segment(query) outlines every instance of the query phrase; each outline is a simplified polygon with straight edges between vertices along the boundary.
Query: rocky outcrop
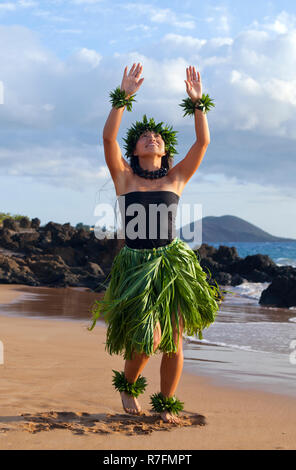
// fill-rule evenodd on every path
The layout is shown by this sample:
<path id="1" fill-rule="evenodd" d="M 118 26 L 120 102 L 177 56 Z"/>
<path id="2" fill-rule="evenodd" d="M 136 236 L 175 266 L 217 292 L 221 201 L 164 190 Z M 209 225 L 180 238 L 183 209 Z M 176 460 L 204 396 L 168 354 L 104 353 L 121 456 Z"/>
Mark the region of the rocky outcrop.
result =
<path id="1" fill-rule="evenodd" d="M 271 282 L 271 283 L 262 293 L 259 302 L 262 305 L 269 306 L 273 306 L 281 308 L 288 308 L 296 305 L 296 274 L 290 273 L 290 276 L 284 275 L 279 276 Z"/>
<path id="2" fill-rule="evenodd" d="M 252 282 L 270 282 L 277 276 L 286 270 L 287 267 L 280 267 L 276 265 L 271 258 L 266 255 L 259 254 L 246 256 L 245 258 L 240 258 L 235 247 L 228 247 L 222 245 L 217 249 L 204 243 L 197 251 L 201 258 L 200 263 L 203 268 L 208 268 L 218 283 L 219 284 L 229 284 L 234 286 L 240 284 L 245 280 Z"/>
<path id="3" fill-rule="evenodd" d="M 123 245 L 123 240 L 111 239 L 98 240 L 93 233 L 82 229 L 77 230 L 68 223 L 62 224 L 51 222 L 40 228 L 40 219 L 34 218 L 29 225 L 27 217 L 16 221 L 9 219 L 5 219 L 0 230 L 0 283 L 20 283 L 35 286 L 45 286 L 64 287 L 69 286 L 86 287 L 97 289 L 109 274 L 114 257 Z"/>
<path id="4" fill-rule="evenodd" d="M 285 308 L 296 306 L 296 269 L 291 266 L 277 266 L 269 256 L 260 254 L 246 256 L 245 258 L 240 258 L 235 247 L 231 247 L 221 246 L 217 249 L 204 243 L 197 251 L 201 265 L 207 273 L 208 268 L 212 276 L 219 285 L 228 285 L 237 286 L 245 281 L 254 282 L 269 282 L 270 284 L 262 293 L 259 302 L 261 305 Z"/>

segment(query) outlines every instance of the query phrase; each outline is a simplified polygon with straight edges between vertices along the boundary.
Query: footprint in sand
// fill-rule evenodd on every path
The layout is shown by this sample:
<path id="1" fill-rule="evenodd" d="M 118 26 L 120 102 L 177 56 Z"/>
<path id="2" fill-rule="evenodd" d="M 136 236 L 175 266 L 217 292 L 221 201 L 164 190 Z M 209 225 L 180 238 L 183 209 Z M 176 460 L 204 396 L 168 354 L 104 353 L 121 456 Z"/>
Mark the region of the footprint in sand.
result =
<path id="1" fill-rule="evenodd" d="M 122 414 L 91 414 L 84 412 L 66 412 L 50 411 L 48 412 L 31 414 L 29 413 L 22 414 L 23 420 L 21 424 L 23 430 L 33 433 L 58 429 L 66 429 L 75 434 L 100 433 L 101 434 L 113 434 L 118 433 L 126 435 L 141 435 L 150 434 L 154 431 L 166 431 L 171 430 L 177 427 L 198 426 L 204 426 L 206 423 L 205 417 L 201 415 L 192 413 L 180 414 L 180 423 L 166 423 L 157 415 L 144 412 L 141 416 L 134 416 Z"/>

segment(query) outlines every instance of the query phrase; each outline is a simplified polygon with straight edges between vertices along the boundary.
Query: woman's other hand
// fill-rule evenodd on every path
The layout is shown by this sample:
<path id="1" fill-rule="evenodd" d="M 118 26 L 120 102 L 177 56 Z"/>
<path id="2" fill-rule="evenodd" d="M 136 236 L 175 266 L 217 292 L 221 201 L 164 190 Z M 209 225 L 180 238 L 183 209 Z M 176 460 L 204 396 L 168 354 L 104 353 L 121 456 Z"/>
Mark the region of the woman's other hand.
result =
<path id="1" fill-rule="evenodd" d="M 143 68 L 141 64 L 139 62 L 138 64 L 134 63 L 130 70 L 128 74 L 127 75 L 127 71 L 128 67 L 126 66 L 124 70 L 124 74 L 121 85 L 121 90 L 124 90 L 128 96 L 130 96 L 137 92 L 144 80 L 144 78 L 140 78 Z"/>
<path id="2" fill-rule="evenodd" d="M 199 72 L 196 72 L 195 67 L 189 66 L 189 68 L 186 68 L 187 80 L 184 80 L 186 85 L 186 89 L 187 93 L 193 102 L 195 102 L 199 99 L 202 98 L 202 88 L 201 77 Z"/>

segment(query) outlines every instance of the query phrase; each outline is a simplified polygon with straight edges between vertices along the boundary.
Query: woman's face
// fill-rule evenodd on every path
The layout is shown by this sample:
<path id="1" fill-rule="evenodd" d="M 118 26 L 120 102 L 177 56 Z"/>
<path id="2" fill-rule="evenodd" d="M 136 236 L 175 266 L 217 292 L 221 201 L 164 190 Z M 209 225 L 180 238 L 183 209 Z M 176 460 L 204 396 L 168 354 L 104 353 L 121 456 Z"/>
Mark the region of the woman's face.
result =
<path id="1" fill-rule="evenodd" d="M 165 155 L 165 144 L 160 134 L 155 133 L 150 131 L 145 131 L 139 138 L 137 142 L 136 147 L 134 151 L 134 155 L 140 156 L 149 153 L 153 154 L 157 154 L 161 156 Z"/>

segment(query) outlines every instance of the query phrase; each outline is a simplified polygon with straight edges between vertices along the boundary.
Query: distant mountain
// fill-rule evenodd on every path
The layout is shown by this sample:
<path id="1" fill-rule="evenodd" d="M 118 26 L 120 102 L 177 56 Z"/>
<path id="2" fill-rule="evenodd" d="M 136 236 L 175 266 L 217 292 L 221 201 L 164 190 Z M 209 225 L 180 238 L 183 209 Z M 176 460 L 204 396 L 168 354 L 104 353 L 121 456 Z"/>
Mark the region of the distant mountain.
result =
<path id="1" fill-rule="evenodd" d="M 182 229 L 186 234 L 186 229 L 190 224 L 190 231 L 200 231 L 200 223 L 202 223 L 202 243 L 234 242 L 285 242 L 296 241 L 296 239 L 287 238 L 274 236 L 254 225 L 238 217 L 229 215 L 225 215 L 220 217 L 210 216 L 204 218 L 200 221 L 192 222 L 186 226 L 182 227 Z M 184 239 L 182 236 L 182 232 L 177 236 Z"/>

